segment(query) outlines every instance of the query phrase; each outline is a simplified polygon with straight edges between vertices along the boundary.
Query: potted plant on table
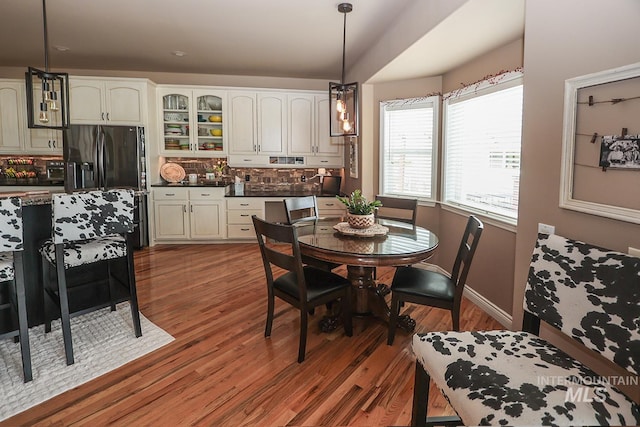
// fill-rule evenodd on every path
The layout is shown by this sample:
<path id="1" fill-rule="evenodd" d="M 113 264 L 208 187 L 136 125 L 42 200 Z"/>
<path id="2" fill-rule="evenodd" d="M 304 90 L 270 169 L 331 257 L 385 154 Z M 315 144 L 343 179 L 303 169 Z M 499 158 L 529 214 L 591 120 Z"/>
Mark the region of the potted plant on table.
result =
<path id="1" fill-rule="evenodd" d="M 367 228 L 371 226 L 375 223 L 374 211 L 383 204 L 379 200 L 369 201 L 362 195 L 361 190 L 354 190 L 349 197 L 345 197 L 337 196 L 338 200 L 345 204 L 348 210 L 347 221 L 352 228 Z"/>

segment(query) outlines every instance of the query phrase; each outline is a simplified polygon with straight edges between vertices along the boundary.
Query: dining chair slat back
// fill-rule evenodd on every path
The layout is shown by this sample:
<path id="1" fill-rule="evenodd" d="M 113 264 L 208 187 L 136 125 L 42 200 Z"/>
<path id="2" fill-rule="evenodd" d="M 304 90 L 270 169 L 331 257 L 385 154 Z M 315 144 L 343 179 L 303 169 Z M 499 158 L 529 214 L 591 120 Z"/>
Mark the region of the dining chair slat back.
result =
<path id="1" fill-rule="evenodd" d="M 288 223 L 293 224 L 297 222 L 314 220 L 318 219 L 318 211 L 317 200 L 315 194 L 310 196 L 296 197 L 284 199 L 283 201 L 285 208 Z"/>
<path id="2" fill-rule="evenodd" d="M 269 337 L 271 333 L 275 307 L 275 296 L 300 310 L 300 337 L 298 359 L 300 364 L 305 358 L 309 312 L 315 307 L 335 300 L 340 299 L 345 331 L 348 336 L 352 336 L 351 313 L 350 307 L 351 301 L 351 282 L 345 278 L 329 271 L 320 269 L 307 265 L 303 265 L 296 227 L 292 225 L 267 222 L 253 215 L 252 219 L 263 262 L 267 285 L 268 303 L 267 320 L 265 328 L 265 337 Z M 272 264 L 286 271 L 276 277 Z"/>
<path id="3" fill-rule="evenodd" d="M 318 211 L 317 199 L 315 195 L 306 196 L 289 198 L 283 200 L 288 224 L 293 224 L 305 221 L 314 221 L 319 218 Z M 304 264 L 311 265 L 324 270 L 330 271 L 342 265 L 302 255 L 302 260 Z"/>
<path id="4" fill-rule="evenodd" d="M 392 197 L 377 195 L 376 200 L 380 201 L 383 205 L 376 210 L 376 218 L 397 220 L 411 224 L 416 226 L 417 211 L 418 201 L 415 199 Z"/>

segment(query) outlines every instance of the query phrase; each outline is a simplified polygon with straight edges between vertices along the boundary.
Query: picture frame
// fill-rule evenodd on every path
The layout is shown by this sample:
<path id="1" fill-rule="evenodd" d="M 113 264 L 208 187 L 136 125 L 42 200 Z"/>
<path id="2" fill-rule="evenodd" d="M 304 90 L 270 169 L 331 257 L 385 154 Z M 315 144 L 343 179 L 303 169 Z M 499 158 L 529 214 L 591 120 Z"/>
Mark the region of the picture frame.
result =
<path id="1" fill-rule="evenodd" d="M 559 206 L 562 208 L 632 223 L 640 224 L 640 208 L 634 205 L 625 206 L 618 201 L 597 202 L 580 193 L 581 177 L 580 170 L 588 169 L 592 173 L 601 173 L 599 180 L 599 197 L 607 199 L 607 188 L 611 187 L 611 182 L 615 180 L 624 182 L 628 185 L 632 185 L 639 175 L 636 168 L 633 173 L 616 168 L 606 172 L 607 168 L 601 165 L 602 148 L 600 144 L 595 144 L 596 140 L 616 137 L 603 137 L 609 128 L 614 129 L 624 128 L 628 122 L 618 123 L 614 120 L 602 125 L 604 131 L 597 133 L 599 129 L 589 129 L 590 134 L 586 136 L 584 129 L 578 129 L 577 121 L 579 108 L 594 112 L 592 104 L 614 105 L 624 101 L 619 99 L 590 100 L 579 99 L 579 94 L 592 89 L 613 86 L 640 78 L 640 62 L 625 66 L 565 80 L 562 151 Z M 578 150 L 577 139 L 585 147 L 598 152 L 591 161 L 594 165 L 579 164 L 576 160 Z M 634 203 L 635 198 L 631 197 L 626 200 Z M 638 123 L 629 123 L 630 127 Z M 619 173 L 625 174 L 622 178 Z M 609 191 L 610 195 L 616 193 Z"/>
<path id="2" fill-rule="evenodd" d="M 356 137 L 349 137 L 349 141 L 348 145 L 349 149 L 349 177 L 358 179 L 358 142 Z"/>

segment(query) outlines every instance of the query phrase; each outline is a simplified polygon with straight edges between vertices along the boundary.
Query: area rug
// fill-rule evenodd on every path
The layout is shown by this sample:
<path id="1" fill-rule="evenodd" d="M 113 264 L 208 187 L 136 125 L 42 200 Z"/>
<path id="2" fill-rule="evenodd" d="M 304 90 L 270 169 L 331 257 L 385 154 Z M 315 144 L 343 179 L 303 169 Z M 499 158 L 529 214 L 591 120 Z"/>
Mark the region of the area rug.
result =
<path id="1" fill-rule="evenodd" d="M 52 322 L 52 332 L 45 334 L 43 325 L 29 329 L 33 375 L 33 381 L 24 384 L 19 343 L 14 343 L 12 339 L 0 340 L 0 421 L 12 416 L 79 385 L 89 381 L 159 348 L 173 341 L 173 337 L 141 315 L 142 337 L 136 338 L 133 331 L 130 308 L 128 302 L 117 305 L 117 310 L 113 312 L 108 308 L 73 318 L 71 322 L 75 363 L 68 367 L 66 363 L 60 320 Z"/>

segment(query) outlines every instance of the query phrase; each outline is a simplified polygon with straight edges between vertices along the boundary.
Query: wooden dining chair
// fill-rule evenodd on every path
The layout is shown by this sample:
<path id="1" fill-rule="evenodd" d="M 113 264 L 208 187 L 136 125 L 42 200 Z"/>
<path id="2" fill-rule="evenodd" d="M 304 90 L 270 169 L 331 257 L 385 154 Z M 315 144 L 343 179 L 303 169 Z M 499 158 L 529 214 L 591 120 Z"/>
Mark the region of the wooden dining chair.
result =
<path id="1" fill-rule="evenodd" d="M 408 223 L 412 225 L 416 225 L 418 200 L 410 198 L 401 198 L 377 195 L 376 200 L 380 201 L 383 205 L 376 210 L 376 218 L 397 220 Z"/>
<path id="2" fill-rule="evenodd" d="M 292 225 L 298 223 L 305 221 L 316 221 L 319 217 L 318 212 L 317 199 L 315 195 L 306 196 L 283 199 L 288 224 Z M 329 271 L 340 266 L 341 264 L 325 261 L 304 255 L 302 255 L 302 260 L 304 264 L 311 265 L 318 268 Z"/>
<path id="3" fill-rule="evenodd" d="M 340 299 L 345 332 L 347 336 L 352 336 L 351 301 L 351 282 L 345 278 L 329 271 L 319 269 L 302 263 L 297 231 L 295 226 L 267 222 L 253 215 L 252 218 L 263 261 L 267 284 L 268 304 L 267 318 L 265 330 L 265 337 L 270 337 L 274 315 L 275 296 L 297 308 L 300 312 L 300 336 L 298 358 L 300 364 L 305 358 L 309 311 L 315 307 L 335 300 Z M 273 266 L 283 269 L 285 273 L 275 277 Z M 269 241 L 278 242 L 270 245 Z"/>
<path id="4" fill-rule="evenodd" d="M 416 222 L 418 201 L 417 199 L 393 197 L 378 195 L 376 195 L 375 199 L 381 202 L 382 206 L 376 209 L 375 214 L 376 218 L 381 219 L 389 219 L 404 222 L 415 226 Z M 373 274 L 373 279 L 377 280 L 377 271 L 374 267 Z"/>
<path id="5" fill-rule="evenodd" d="M 472 214 L 468 219 L 450 276 L 443 274 L 439 272 L 411 266 L 397 267 L 390 289 L 392 294 L 388 335 L 388 346 L 393 344 L 401 303 L 407 302 L 447 309 L 451 311 L 453 330 L 459 331 L 460 306 L 463 292 L 468 273 L 483 229 L 483 223 Z"/>

